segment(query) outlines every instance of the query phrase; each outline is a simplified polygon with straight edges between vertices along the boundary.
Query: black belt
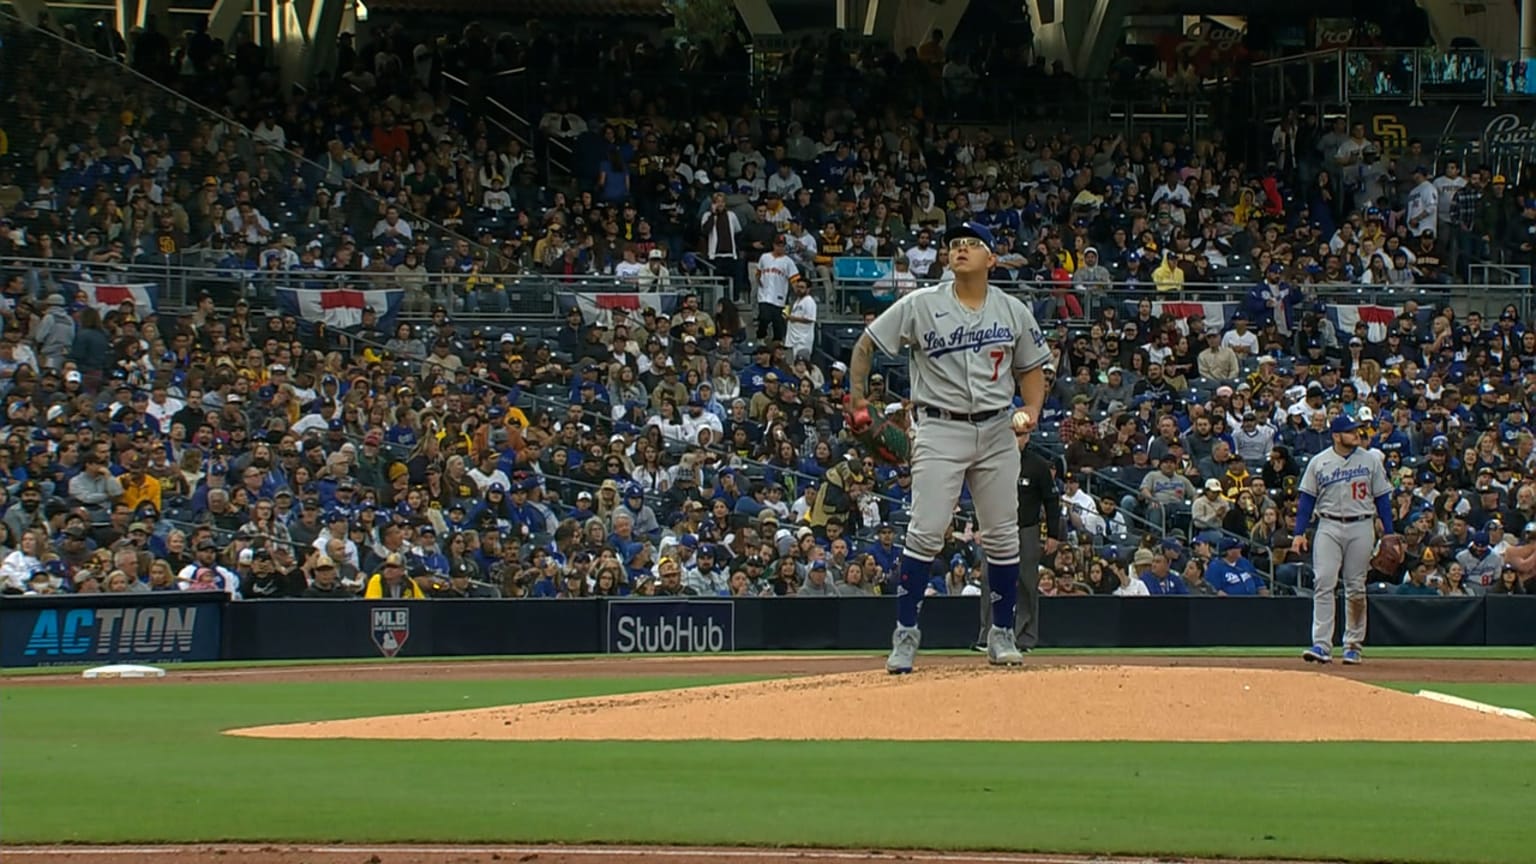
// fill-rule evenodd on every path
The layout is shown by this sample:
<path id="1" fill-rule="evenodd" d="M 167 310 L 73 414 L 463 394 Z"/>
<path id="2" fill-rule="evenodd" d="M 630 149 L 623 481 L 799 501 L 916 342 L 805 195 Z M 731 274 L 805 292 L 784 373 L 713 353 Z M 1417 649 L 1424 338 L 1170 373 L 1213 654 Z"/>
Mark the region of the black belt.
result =
<path id="1" fill-rule="evenodd" d="M 1373 519 L 1375 518 L 1374 514 L 1370 515 L 1362 515 L 1350 517 L 1340 517 L 1321 514 L 1319 518 L 1331 521 L 1348 524 Z"/>
<path id="2" fill-rule="evenodd" d="M 977 423 L 992 419 L 1002 413 L 1003 409 L 997 409 L 969 414 L 964 414 L 930 406 L 919 406 L 919 410 L 926 416 L 936 418 L 962 422 Z"/>

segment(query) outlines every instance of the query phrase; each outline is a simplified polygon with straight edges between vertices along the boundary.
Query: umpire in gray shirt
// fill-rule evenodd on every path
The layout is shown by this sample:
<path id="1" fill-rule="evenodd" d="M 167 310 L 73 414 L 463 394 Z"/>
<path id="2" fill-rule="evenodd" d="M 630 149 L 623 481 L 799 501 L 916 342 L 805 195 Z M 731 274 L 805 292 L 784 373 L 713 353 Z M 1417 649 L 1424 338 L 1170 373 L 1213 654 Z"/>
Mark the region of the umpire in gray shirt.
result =
<path id="1" fill-rule="evenodd" d="M 1014 629 L 1018 649 L 1028 652 L 1039 643 L 1039 584 L 1043 545 L 1051 550 L 1064 538 L 1060 498 L 1048 459 L 1028 446 L 1028 435 L 1020 436 L 1021 456 L 1018 490 L 1018 522 L 1020 534 L 1019 599 Z M 976 644 L 984 651 L 992 620 L 991 599 L 984 590 L 980 595 L 981 604 L 981 625 Z M 1043 543 L 1042 534 L 1049 540 Z M 988 584 L 983 576 L 982 585 Z"/>

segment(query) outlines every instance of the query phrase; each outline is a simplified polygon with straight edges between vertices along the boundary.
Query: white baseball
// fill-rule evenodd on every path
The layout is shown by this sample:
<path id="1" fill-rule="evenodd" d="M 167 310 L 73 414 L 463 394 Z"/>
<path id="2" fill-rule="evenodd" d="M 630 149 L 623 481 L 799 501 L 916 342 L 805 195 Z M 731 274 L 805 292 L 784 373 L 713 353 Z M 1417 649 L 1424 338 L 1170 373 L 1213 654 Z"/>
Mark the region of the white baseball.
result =
<path id="1" fill-rule="evenodd" d="M 1013 429 L 1017 432 L 1023 433 L 1031 428 L 1032 419 L 1028 411 L 1022 408 L 1013 412 L 1011 420 Z"/>

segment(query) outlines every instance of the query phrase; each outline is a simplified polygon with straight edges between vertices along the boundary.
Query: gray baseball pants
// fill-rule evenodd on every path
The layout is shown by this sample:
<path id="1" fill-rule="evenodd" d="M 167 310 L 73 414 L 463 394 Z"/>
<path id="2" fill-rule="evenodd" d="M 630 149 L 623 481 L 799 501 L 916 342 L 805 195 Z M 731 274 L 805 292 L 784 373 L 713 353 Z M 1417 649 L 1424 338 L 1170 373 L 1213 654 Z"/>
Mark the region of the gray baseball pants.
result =
<path id="1" fill-rule="evenodd" d="M 1041 525 L 1020 527 L 1020 548 L 1019 593 L 1014 625 L 1016 646 L 1023 650 L 1033 650 L 1039 643 L 1040 568 L 1042 557 Z M 992 605 L 989 591 L 984 590 L 980 595 L 980 629 L 976 644 L 985 644 L 992 621 Z M 983 587 L 989 582 L 984 567 L 982 578 Z"/>
<path id="2" fill-rule="evenodd" d="M 946 528 L 952 524 L 962 485 L 968 485 L 981 538 L 979 542 L 988 559 L 1005 565 L 1018 560 L 1017 487 L 1021 457 L 1010 419 L 1011 412 L 1005 410 L 979 423 L 942 419 L 918 414 L 910 461 L 912 481 L 911 519 L 903 544 L 908 555 L 929 562 L 943 549 Z"/>
<path id="3" fill-rule="evenodd" d="M 1345 621 L 1344 644 L 1346 648 L 1360 648 L 1365 640 L 1367 619 L 1366 574 L 1376 541 L 1374 520 L 1369 518 L 1347 523 L 1320 517 L 1312 544 L 1313 567 L 1315 574 L 1312 637 L 1313 644 L 1332 645 L 1336 619 L 1336 604 L 1335 593 L 1342 575 L 1345 597 Z"/>

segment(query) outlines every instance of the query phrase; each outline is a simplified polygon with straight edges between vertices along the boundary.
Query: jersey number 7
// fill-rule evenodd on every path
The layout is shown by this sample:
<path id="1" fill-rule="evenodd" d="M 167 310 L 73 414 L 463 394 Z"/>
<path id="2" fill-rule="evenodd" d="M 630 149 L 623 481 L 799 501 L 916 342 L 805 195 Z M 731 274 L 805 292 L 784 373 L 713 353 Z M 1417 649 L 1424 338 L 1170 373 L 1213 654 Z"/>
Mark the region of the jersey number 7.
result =
<path id="1" fill-rule="evenodd" d="M 1001 349 L 995 349 L 989 353 L 994 363 L 990 381 L 997 381 L 999 377 L 1001 365 L 1006 355 L 1005 351 Z"/>
<path id="2" fill-rule="evenodd" d="M 1363 481 L 1355 481 L 1351 483 L 1351 494 L 1353 499 L 1359 501 L 1364 501 L 1369 499 L 1369 486 L 1367 482 Z"/>

